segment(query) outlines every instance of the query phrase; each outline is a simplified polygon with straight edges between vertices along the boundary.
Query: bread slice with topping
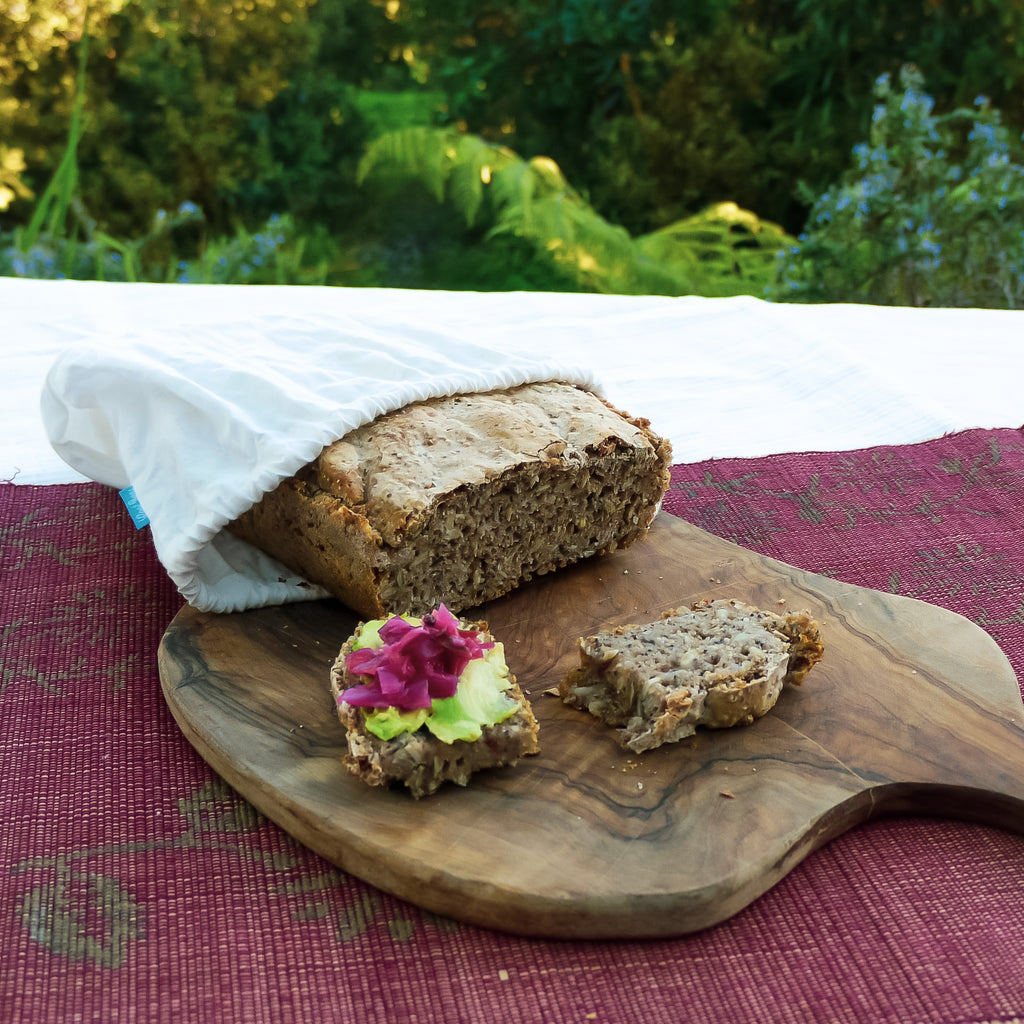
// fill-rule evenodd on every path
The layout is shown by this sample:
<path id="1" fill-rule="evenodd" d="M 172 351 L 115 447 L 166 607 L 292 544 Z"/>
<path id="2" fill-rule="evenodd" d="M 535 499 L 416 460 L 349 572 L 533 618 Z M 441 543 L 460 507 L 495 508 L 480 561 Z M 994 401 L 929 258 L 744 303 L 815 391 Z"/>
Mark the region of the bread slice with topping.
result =
<path id="1" fill-rule="evenodd" d="M 563 700 L 617 729 L 620 745 L 637 753 L 693 735 L 697 727 L 724 728 L 751 723 L 773 708 L 785 684 L 801 684 L 809 671 L 823 656 L 819 625 L 805 612 L 783 614 L 761 610 L 734 600 L 699 601 L 688 609 L 671 610 L 655 622 L 620 627 L 579 640 L 580 662 L 559 686 Z"/>
<path id="2" fill-rule="evenodd" d="M 414 710 L 350 703 L 345 695 L 366 692 L 368 677 L 352 669 L 360 664 L 349 656 L 362 647 L 379 647 L 379 631 L 386 619 L 362 623 L 345 643 L 331 669 L 330 687 L 336 701 L 339 720 L 345 726 L 348 752 L 342 760 L 349 772 L 371 786 L 404 785 L 416 799 L 435 793 L 447 781 L 465 787 L 473 774 L 484 769 L 516 765 L 521 757 L 539 752 L 538 725 L 530 704 L 505 662 L 503 647 L 488 631 L 486 622 L 457 622 L 458 634 L 468 638 L 475 655 L 459 669 L 458 684 L 451 696 L 429 700 L 429 706 Z M 422 652 L 422 662 L 430 673 L 444 659 L 434 651 Z M 421 619 L 409 616 L 395 617 L 417 624 L 430 620 L 435 613 L 429 613 Z M 413 667 L 410 682 L 422 686 L 422 673 Z M 420 656 L 413 650 L 412 660 Z"/>

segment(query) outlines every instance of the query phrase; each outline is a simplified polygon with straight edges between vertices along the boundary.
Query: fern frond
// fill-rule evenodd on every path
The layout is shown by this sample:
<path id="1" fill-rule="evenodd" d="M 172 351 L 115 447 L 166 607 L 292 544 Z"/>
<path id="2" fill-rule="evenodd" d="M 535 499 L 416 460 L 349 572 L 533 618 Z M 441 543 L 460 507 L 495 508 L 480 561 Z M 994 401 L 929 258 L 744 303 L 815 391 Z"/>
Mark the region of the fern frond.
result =
<path id="1" fill-rule="evenodd" d="M 357 167 L 356 182 L 361 185 L 370 177 L 415 178 L 422 182 L 438 202 L 443 202 L 452 160 L 457 151 L 458 133 L 426 126 L 418 126 L 384 134 L 371 141 Z"/>
<path id="2" fill-rule="evenodd" d="M 780 226 L 765 220 L 729 201 L 712 205 L 699 213 L 635 240 L 638 252 L 651 261 L 667 265 L 678 265 L 687 261 L 703 281 L 702 294 L 713 296 L 744 294 L 761 294 L 774 277 L 776 253 L 793 241 Z"/>
<path id="3" fill-rule="evenodd" d="M 488 201 L 492 225 L 488 236 L 509 233 L 528 240 L 576 278 L 582 287 L 602 292 L 626 294 L 760 294 L 773 277 L 775 253 L 789 241 L 782 229 L 731 203 L 722 203 L 651 234 L 633 239 L 625 229 L 606 220 L 573 189 L 553 160 L 542 156 L 526 161 L 510 150 L 453 130 L 421 126 L 385 134 L 370 142 L 357 171 L 359 184 L 371 176 L 401 177 L 421 181 L 441 203 L 447 199 L 471 227 Z"/>
<path id="4" fill-rule="evenodd" d="M 449 195 L 456 208 L 464 217 L 468 227 L 473 225 L 485 198 L 485 190 L 502 168 L 520 161 L 518 157 L 506 148 L 492 145 L 476 136 L 460 135 L 455 145 L 450 164 Z"/>
<path id="5" fill-rule="evenodd" d="M 357 184 L 364 184 L 369 177 L 416 180 L 424 185 L 439 203 L 449 198 L 470 227 L 474 222 L 484 201 L 486 186 L 496 171 L 521 160 L 507 148 L 490 144 L 476 136 L 466 135 L 453 129 L 416 126 L 380 135 L 369 144 L 357 168 Z"/>
<path id="6" fill-rule="evenodd" d="M 529 234 L 532 230 L 533 218 L 533 204 L 539 183 L 537 176 L 527 161 L 517 160 L 507 164 L 498 172 L 492 175 L 491 190 L 492 203 L 496 216 L 496 221 L 491 233 L 496 234 L 505 232 Z"/>

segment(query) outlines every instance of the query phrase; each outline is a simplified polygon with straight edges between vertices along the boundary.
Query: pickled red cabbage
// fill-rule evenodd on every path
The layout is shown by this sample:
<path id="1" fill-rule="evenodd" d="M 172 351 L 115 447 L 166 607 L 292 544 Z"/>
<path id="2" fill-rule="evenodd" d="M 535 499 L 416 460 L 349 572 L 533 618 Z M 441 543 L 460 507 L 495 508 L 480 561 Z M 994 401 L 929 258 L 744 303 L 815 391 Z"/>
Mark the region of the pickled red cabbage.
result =
<path id="1" fill-rule="evenodd" d="M 364 647 L 351 651 L 346 658 L 346 667 L 350 673 L 365 678 L 365 682 L 345 690 L 342 699 L 350 705 L 372 708 L 396 707 L 406 710 L 429 708 L 434 698 L 449 698 L 455 694 L 460 676 L 471 660 L 482 657 L 484 651 L 494 646 L 493 642 L 481 642 L 477 631 L 461 628 L 454 615 L 442 603 L 436 612 L 427 613 L 418 624 L 398 616 L 388 619 L 380 628 L 381 645 Z"/>

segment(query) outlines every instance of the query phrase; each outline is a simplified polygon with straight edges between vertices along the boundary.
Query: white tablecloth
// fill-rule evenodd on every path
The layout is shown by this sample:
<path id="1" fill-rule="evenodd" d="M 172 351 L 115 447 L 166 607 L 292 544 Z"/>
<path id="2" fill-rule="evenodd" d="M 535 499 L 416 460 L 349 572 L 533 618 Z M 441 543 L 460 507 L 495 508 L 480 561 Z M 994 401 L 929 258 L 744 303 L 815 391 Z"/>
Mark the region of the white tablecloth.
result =
<path id="1" fill-rule="evenodd" d="M 921 440 L 966 427 L 1018 426 L 1024 422 L 1024 312 L 769 304 L 751 298 L 717 299 L 509 293 L 486 294 L 365 289 L 45 282 L 0 278 L 0 386 L 5 410 L 0 459 L 0 478 L 25 484 L 66 482 L 83 479 L 54 453 L 40 424 L 39 397 L 44 377 L 59 352 L 158 329 L 219 324 L 242 345 L 252 332 L 273 332 L 278 318 L 308 318 L 317 330 L 362 325 L 370 336 L 378 332 L 430 331 L 442 345 L 447 332 L 470 334 L 514 348 L 546 346 L 560 360 L 591 366 L 610 402 L 643 417 L 673 442 L 676 461 L 806 450 L 836 450 Z"/>

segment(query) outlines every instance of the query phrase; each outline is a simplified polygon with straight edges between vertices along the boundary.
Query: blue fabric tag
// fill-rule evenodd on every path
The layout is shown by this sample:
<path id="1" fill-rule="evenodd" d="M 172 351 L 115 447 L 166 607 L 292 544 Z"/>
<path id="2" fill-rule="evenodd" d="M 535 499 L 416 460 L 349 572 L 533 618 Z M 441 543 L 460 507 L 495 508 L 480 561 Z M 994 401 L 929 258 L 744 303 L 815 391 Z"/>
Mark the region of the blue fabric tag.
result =
<path id="1" fill-rule="evenodd" d="M 119 495 L 128 511 L 136 529 L 140 529 L 149 524 L 150 520 L 142 508 L 137 497 L 133 487 L 129 486 L 119 492 Z"/>

